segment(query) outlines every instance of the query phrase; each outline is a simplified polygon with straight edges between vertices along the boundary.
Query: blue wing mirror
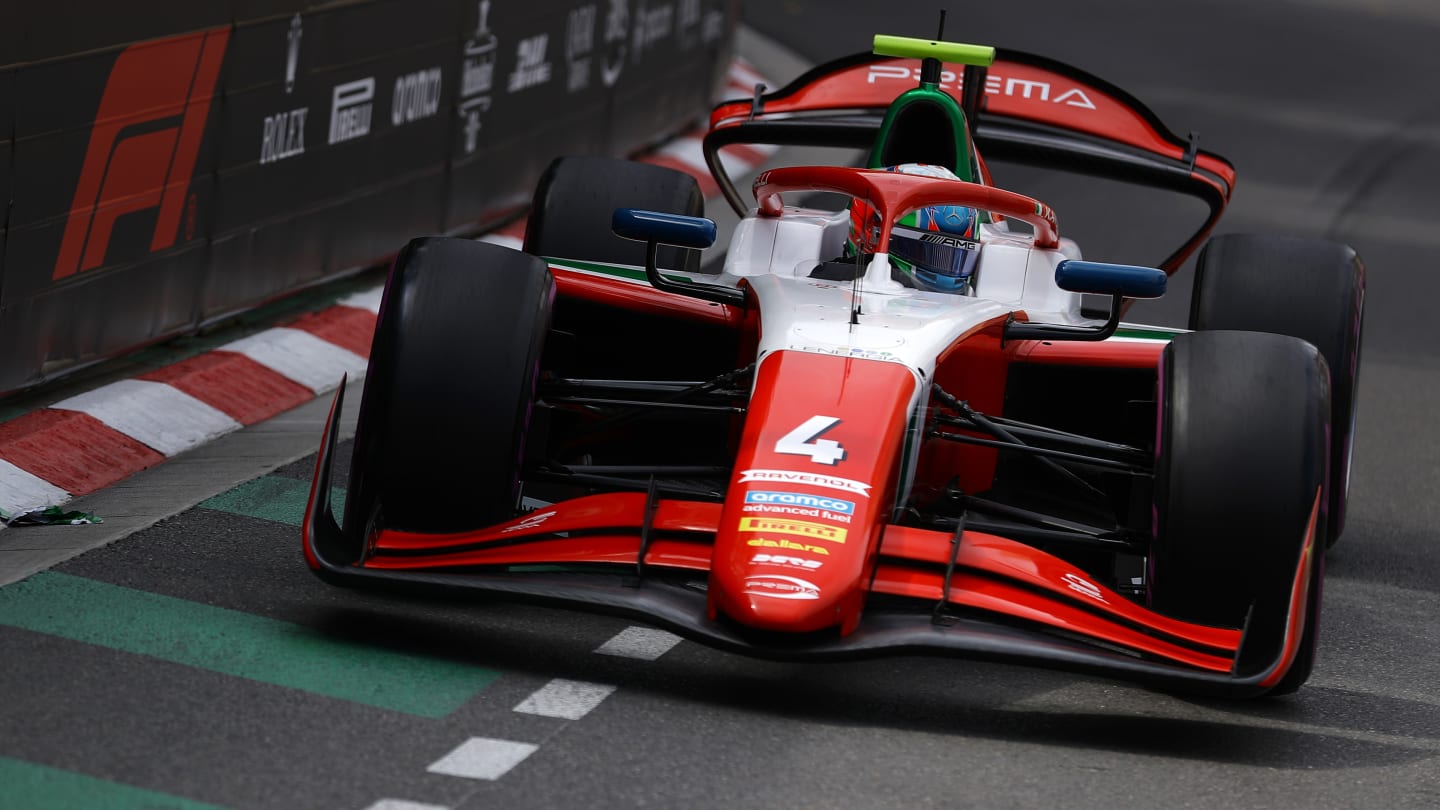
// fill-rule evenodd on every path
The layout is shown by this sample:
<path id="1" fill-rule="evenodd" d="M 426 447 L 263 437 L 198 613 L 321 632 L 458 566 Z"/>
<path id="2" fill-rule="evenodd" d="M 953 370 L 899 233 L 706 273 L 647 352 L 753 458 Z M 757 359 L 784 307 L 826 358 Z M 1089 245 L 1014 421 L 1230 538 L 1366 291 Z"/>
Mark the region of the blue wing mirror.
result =
<path id="1" fill-rule="evenodd" d="M 1059 262 L 1055 271 L 1055 282 L 1061 289 L 1074 292 L 1146 299 L 1162 297 L 1166 289 L 1167 277 L 1163 270 L 1147 267 L 1074 260 L 1068 260 Z"/>
<path id="2" fill-rule="evenodd" d="M 1005 339 L 1098 341 L 1108 339 L 1118 329 L 1122 302 L 1126 298 L 1159 298 L 1165 293 L 1167 277 L 1164 271 L 1155 268 L 1075 260 L 1060 261 L 1055 270 L 1055 283 L 1062 289 L 1072 292 L 1112 296 L 1109 316 L 1103 325 L 1046 324 L 1012 320 L 1005 327 Z"/>
<path id="3" fill-rule="evenodd" d="M 612 229 L 617 235 L 627 239 L 697 249 L 704 249 L 712 246 L 716 238 L 716 226 L 712 219 L 628 208 L 615 209 L 612 219 Z"/>
<path id="4" fill-rule="evenodd" d="M 650 284 L 660 290 L 733 306 L 742 306 L 746 298 L 743 292 L 731 287 L 696 283 L 662 277 L 657 268 L 657 247 L 662 244 L 692 249 L 706 249 L 716 241 L 716 224 L 707 218 L 628 208 L 619 208 L 614 211 L 611 224 L 612 230 L 619 237 L 647 243 L 645 272 Z"/>

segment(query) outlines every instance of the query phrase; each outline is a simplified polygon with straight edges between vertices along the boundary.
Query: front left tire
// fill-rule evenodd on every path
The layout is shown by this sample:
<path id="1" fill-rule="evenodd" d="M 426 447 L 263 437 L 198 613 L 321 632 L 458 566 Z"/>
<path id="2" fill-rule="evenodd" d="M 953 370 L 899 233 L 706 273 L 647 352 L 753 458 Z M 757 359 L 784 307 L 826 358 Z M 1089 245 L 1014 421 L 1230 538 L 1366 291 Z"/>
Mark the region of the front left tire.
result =
<path id="1" fill-rule="evenodd" d="M 346 533 L 368 536 L 375 526 L 422 532 L 455 532 L 487 526 L 513 517 L 517 512 L 520 468 L 555 291 L 554 279 L 543 261 L 519 251 L 465 239 L 435 237 L 412 240 L 397 256 L 384 289 L 359 416 L 345 519 Z"/>

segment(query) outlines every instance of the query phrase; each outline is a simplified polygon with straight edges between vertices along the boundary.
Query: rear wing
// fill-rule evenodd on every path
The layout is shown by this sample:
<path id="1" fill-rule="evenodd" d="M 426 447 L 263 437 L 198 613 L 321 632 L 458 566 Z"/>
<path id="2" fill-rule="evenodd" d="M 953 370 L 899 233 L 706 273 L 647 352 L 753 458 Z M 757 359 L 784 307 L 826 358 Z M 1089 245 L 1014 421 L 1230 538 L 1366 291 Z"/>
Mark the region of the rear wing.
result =
<path id="1" fill-rule="evenodd" d="M 1018 51 L 996 48 L 994 64 L 987 70 L 968 69 L 984 92 L 964 94 L 965 67 L 949 63 L 942 65 L 939 88 L 959 99 L 963 95 L 973 137 L 980 153 L 988 157 L 1114 179 L 1178 192 L 1204 200 L 1210 210 L 1200 229 L 1158 266 L 1173 274 L 1213 229 L 1229 200 L 1235 181 L 1234 167 L 1220 155 L 1199 149 L 1194 134 L 1183 140 L 1167 129 L 1143 103 L 1112 84 L 1056 60 Z M 915 86 L 921 75 L 921 59 L 878 56 L 867 52 L 816 67 L 776 92 L 765 94 L 759 86 L 753 99 L 724 102 L 713 110 L 704 146 L 706 161 L 729 204 L 742 216 L 750 206 L 737 190 L 718 155 L 726 146 L 747 144 L 800 145 L 869 149 L 874 144 L 886 111 L 897 96 Z"/>

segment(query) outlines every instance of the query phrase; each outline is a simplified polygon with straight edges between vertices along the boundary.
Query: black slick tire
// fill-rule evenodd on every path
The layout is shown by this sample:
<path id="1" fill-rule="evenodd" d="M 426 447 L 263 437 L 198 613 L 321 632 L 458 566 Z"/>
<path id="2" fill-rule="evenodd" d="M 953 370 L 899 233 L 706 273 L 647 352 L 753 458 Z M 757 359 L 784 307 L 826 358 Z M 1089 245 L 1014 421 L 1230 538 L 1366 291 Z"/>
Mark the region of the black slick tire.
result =
<path id="1" fill-rule="evenodd" d="M 1155 536 L 1150 555 L 1149 599 L 1152 609 L 1179 619 L 1214 626 L 1247 628 L 1239 671 L 1269 665 L 1289 628 L 1291 591 L 1314 515 L 1317 559 L 1324 524 L 1315 507 L 1326 483 L 1329 380 L 1323 357 L 1314 346 L 1297 338 L 1254 332 L 1217 331 L 1178 335 L 1162 354 L 1155 489 Z M 1299 652 L 1283 685 L 1292 691 L 1309 675 L 1318 638 L 1319 592 L 1323 570 L 1318 560 L 1312 568 L 1311 593 Z M 1260 656 L 1247 662 L 1246 651 Z"/>
<path id="2" fill-rule="evenodd" d="M 1337 542 L 1345 523 L 1358 380 L 1365 283 L 1364 266 L 1354 250 L 1346 245 L 1320 240 L 1253 234 L 1227 234 L 1210 239 L 1198 258 L 1189 327 L 1195 330 L 1246 330 L 1288 335 L 1312 342 L 1326 359 L 1331 375 L 1332 429 L 1329 499 L 1326 507 L 1327 547 Z"/>
<path id="3" fill-rule="evenodd" d="M 692 216 L 704 215 L 704 201 L 695 178 L 670 168 L 606 157 L 573 156 L 557 158 L 545 171 L 537 187 L 524 241 L 524 250 L 536 256 L 644 266 L 646 244 L 616 236 L 610 228 L 615 208 L 634 208 Z M 661 268 L 698 272 L 700 252 L 662 245 L 656 259 Z"/>
<path id="4" fill-rule="evenodd" d="M 486 526 L 513 517 L 517 505 L 518 475 L 554 293 L 554 281 L 543 261 L 518 251 L 464 239 L 440 238 L 413 239 L 396 258 L 385 288 L 370 359 L 357 430 L 345 522 L 347 533 L 368 532 L 375 526 L 423 532 L 454 532 Z"/>

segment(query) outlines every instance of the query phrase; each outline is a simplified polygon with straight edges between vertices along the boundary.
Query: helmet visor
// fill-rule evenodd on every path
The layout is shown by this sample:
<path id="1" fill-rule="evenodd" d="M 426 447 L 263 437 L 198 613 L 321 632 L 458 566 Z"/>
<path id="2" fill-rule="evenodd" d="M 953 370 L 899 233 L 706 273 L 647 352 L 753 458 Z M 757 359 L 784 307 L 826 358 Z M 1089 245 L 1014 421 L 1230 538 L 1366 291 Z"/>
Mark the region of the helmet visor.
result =
<path id="1" fill-rule="evenodd" d="M 890 255 L 913 266 L 916 280 L 929 288 L 946 292 L 960 292 L 968 282 L 978 261 L 980 246 L 978 242 L 937 231 L 920 230 L 898 225 L 893 228 L 890 243 Z"/>

